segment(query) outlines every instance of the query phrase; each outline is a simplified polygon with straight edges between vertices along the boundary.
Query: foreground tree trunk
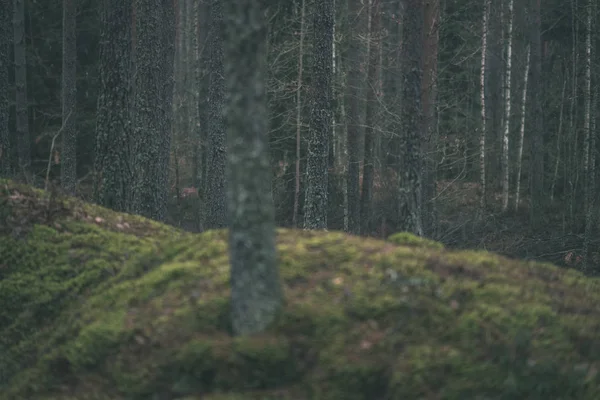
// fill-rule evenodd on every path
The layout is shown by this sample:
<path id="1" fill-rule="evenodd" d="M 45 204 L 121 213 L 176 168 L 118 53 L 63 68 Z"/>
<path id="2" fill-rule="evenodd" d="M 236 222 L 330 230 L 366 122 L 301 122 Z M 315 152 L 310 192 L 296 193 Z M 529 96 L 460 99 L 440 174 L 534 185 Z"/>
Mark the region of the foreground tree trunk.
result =
<path id="1" fill-rule="evenodd" d="M 228 135 L 227 194 L 230 224 L 229 239 L 231 266 L 232 324 L 234 335 L 246 335 L 263 331 L 275 318 L 282 306 L 283 296 L 276 259 L 275 238 L 274 207 L 271 192 L 271 173 L 268 152 L 268 121 L 266 87 L 267 53 L 266 49 L 267 33 L 265 17 L 259 2 L 252 0 L 224 0 L 226 21 L 225 40 L 228 93 L 227 101 Z"/>
<path id="2" fill-rule="evenodd" d="M 307 163 L 307 186 L 304 210 L 304 229 L 326 229 L 328 204 L 327 197 L 328 189 L 329 141 L 332 131 L 332 80 L 333 76 L 332 61 L 332 49 L 334 18 L 333 0 L 323 0 L 315 3 L 314 18 L 314 41 L 313 104 L 311 113 Z"/>
<path id="3" fill-rule="evenodd" d="M 10 62 L 11 23 L 10 18 L 12 8 L 10 0 L 0 0 L 0 177 L 9 177 L 12 175 L 11 164 L 10 137 L 9 132 L 9 105 L 8 92 L 9 88 L 8 75 L 8 70 Z"/>
<path id="4" fill-rule="evenodd" d="M 17 150 L 18 154 L 18 169 L 16 173 L 20 180 L 28 183 L 32 183 L 31 168 L 31 147 L 29 128 L 27 85 L 26 60 L 25 35 L 25 23 L 24 0 L 14 0 L 13 28 L 14 32 L 14 63 L 15 67 L 16 117 Z"/>
<path id="5" fill-rule="evenodd" d="M 222 9 L 222 0 L 212 0 L 210 15 L 211 19 L 209 44 L 210 48 L 209 64 L 210 68 L 208 105 L 208 131 L 209 147 L 206 195 L 206 205 L 207 211 L 205 229 L 211 229 L 222 228 L 226 226 L 226 195 L 225 190 L 226 186 L 225 167 L 227 154 L 226 147 L 226 137 L 223 116 L 225 79 L 224 78 L 222 34 L 221 26 L 223 18 Z"/>
<path id="6" fill-rule="evenodd" d="M 152 219 L 163 221 L 166 215 L 166 205 L 168 193 L 168 175 L 172 111 L 172 94 L 174 43 L 174 13 L 172 0 L 135 0 L 136 22 L 135 60 L 136 64 L 135 81 L 135 93 L 133 115 L 134 157 L 135 179 L 132 211 Z"/>
<path id="7" fill-rule="evenodd" d="M 399 207 L 400 229 L 421 236 L 423 235 L 422 216 L 422 168 L 423 164 L 421 146 L 423 135 L 421 91 L 422 75 L 422 48 L 423 20 L 422 3 L 418 0 L 407 0 L 404 18 L 403 49 L 403 78 L 404 84 L 403 88 L 402 111 L 404 136 L 401 144 L 402 164 L 402 173 L 399 178 Z"/>
<path id="8" fill-rule="evenodd" d="M 129 161 L 130 153 L 131 126 L 129 120 L 131 53 L 131 33 L 132 11 L 131 5 L 121 0 L 103 0 L 101 4 L 101 15 L 102 29 L 100 45 L 100 90 L 97 109 L 96 144 L 94 167 L 95 174 L 94 185 L 94 198 L 97 203 L 117 211 L 126 211 L 132 197 L 132 169 Z"/>
<path id="9" fill-rule="evenodd" d="M 75 0 L 63 0 L 63 38 L 62 42 L 63 46 L 62 63 L 62 150 L 60 159 L 61 161 L 61 187 L 67 194 L 75 195 L 77 180 L 76 169 L 76 141 L 77 137 L 76 126 L 76 56 L 76 20 L 77 4 Z"/>

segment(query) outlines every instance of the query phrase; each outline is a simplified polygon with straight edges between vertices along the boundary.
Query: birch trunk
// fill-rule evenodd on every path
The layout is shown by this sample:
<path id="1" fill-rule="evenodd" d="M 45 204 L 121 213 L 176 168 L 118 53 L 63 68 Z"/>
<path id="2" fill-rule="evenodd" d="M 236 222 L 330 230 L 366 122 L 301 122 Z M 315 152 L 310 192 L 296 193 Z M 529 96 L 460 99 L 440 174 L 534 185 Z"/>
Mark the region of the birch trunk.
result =
<path id="1" fill-rule="evenodd" d="M 530 47 L 528 46 L 527 50 L 526 65 L 525 67 L 523 89 L 521 103 L 521 115 L 517 161 L 517 174 L 516 178 L 515 201 L 514 206 L 516 212 L 518 210 L 520 203 L 521 177 L 522 171 L 522 158 L 523 152 L 525 131 L 526 109 L 528 78 L 530 66 Z"/>
<path id="2" fill-rule="evenodd" d="M 481 216 L 483 216 L 486 204 L 486 170 L 485 166 L 486 146 L 486 123 L 485 84 L 486 59 L 487 53 L 488 22 L 490 10 L 490 0 L 484 0 L 482 31 L 481 61 L 480 84 L 481 121 L 480 142 L 480 155 L 479 159 L 480 163 L 480 184 L 481 188 L 480 209 Z"/>
<path id="3" fill-rule="evenodd" d="M 504 129 L 502 141 L 502 178 L 502 210 L 507 212 L 509 200 L 509 141 L 510 127 L 511 105 L 511 73 L 513 30 L 513 0 L 508 0 L 508 7 L 509 21 L 507 29 L 506 63 L 505 74 L 505 92 L 504 99 L 505 103 L 504 124 Z"/>

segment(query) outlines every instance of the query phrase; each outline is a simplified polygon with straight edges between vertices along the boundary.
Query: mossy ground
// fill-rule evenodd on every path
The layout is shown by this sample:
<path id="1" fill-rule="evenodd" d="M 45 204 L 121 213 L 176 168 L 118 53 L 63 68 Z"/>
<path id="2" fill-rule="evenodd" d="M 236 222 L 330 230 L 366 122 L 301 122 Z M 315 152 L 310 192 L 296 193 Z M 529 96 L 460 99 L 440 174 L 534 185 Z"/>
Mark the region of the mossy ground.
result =
<path id="1" fill-rule="evenodd" d="M 387 242 L 334 233 L 278 230 L 278 247 L 286 300 L 284 312 L 265 334 L 236 339 L 230 334 L 227 238 L 225 230 L 192 235 L 147 220 L 49 194 L 0 180 L 0 399 L 199 399 L 222 400 L 253 399 L 511 399 L 600 399 L 600 280 L 549 265 L 518 262 L 483 252 L 447 252 L 440 246 L 402 234 Z"/>

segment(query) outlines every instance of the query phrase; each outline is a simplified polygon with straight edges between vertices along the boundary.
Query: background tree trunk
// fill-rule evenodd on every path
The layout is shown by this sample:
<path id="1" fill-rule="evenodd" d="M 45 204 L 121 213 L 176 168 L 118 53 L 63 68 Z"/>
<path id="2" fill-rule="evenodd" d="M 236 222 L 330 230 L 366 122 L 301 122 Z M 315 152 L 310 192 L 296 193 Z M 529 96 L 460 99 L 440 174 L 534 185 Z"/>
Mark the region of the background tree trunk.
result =
<path id="1" fill-rule="evenodd" d="M 4 177 L 8 177 L 12 176 L 11 160 L 12 153 L 10 144 L 9 123 L 9 78 L 8 71 L 10 62 L 11 26 L 10 16 L 12 8 L 9 0 L 0 0 L 0 176 Z"/>
<path id="2" fill-rule="evenodd" d="M 16 95 L 16 130 L 17 138 L 18 168 L 16 174 L 22 182 L 33 183 L 31 172 L 31 142 L 29 128 L 27 85 L 27 75 L 25 33 L 25 21 L 24 0 L 14 0 L 14 11 L 13 18 L 14 40 L 15 85 Z"/>
<path id="3" fill-rule="evenodd" d="M 121 0 L 103 0 L 101 4 L 101 13 L 102 31 L 100 45 L 100 71 L 101 83 L 97 109 L 94 192 L 94 200 L 104 206 L 119 211 L 127 211 L 132 199 L 133 170 L 130 161 L 131 126 L 129 122 L 131 76 L 131 33 L 132 11 L 131 5 Z"/>
<path id="4" fill-rule="evenodd" d="M 333 113 L 332 92 L 333 71 L 332 66 L 332 49 L 334 18 L 333 0 L 323 0 L 315 3 L 314 18 L 314 27 L 313 92 L 313 104 L 311 110 L 307 165 L 306 193 L 304 211 L 304 229 L 327 229 L 328 193 L 329 141 L 332 131 L 332 117 Z"/>
<path id="5" fill-rule="evenodd" d="M 436 230 L 436 208 L 435 204 L 436 188 L 436 178 L 438 138 L 437 87 L 438 71 L 437 73 L 439 42 L 440 10 L 439 0 L 431 0 L 424 3 L 423 63 L 422 90 L 423 126 L 422 130 L 424 137 L 422 141 L 423 161 L 423 225 L 424 233 L 431 237 Z"/>
<path id="6" fill-rule="evenodd" d="M 76 25 L 77 4 L 75 0 L 63 0 L 63 27 L 62 92 L 62 141 L 61 164 L 61 186 L 64 191 L 70 195 L 74 195 L 76 190 L 77 180 L 76 167 L 77 169 L 76 148 L 77 142 L 76 111 L 76 64 L 77 60 Z"/>
<path id="7" fill-rule="evenodd" d="M 511 82 L 512 52 L 513 30 L 513 0 L 508 0 L 508 11 L 509 17 L 506 48 L 505 73 L 505 78 L 504 99 L 505 103 L 504 124 L 504 128 L 502 138 L 502 160 L 501 164 L 502 168 L 502 210 L 507 212 L 509 200 L 509 140 L 510 130 L 511 108 Z"/>
<path id="8" fill-rule="evenodd" d="M 348 26 L 350 30 L 348 33 L 349 39 L 348 61 L 346 63 L 348 69 L 347 94 L 347 102 L 349 110 L 347 131 L 348 161 L 347 173 L 348 221 L 348 232 L 357 235 L 360 231 L 360 118 L 360 111 L 361 75 L 360 66 L 363 60 L 363 48 L 361 45 L 359 37 L 363 25 L 360 21 L 360 15 L 365 13 L 361 10 L 361 4 L 360 0 L 349 0 L 349 21 Z"/>
<path id="9" fill-rule="evenodd" d="M 488 32 L 488 23 L 490 12 L 490 0 L 483 0 L 484 2 L 481 43 L 481 63 L 480 86 L 480 101 L 481 113 L 480 136 L 479 152 L 480 154 L 479 160 L 480 168 L 480 180 L 479 178 L 481 196 L 480 201 L 480 214 L 483 215 L 486 205 L 487 190 L 486 169 L 486 146 L 487 126 L 486 103 L 485 87 L 486 77 L 487 42 Z"/>
<path id="10" fill-rule="evenodd" d="M 372 0 L 370 7 L 370 19 L 368 61 L 367 91 L 365 125 L 363 169 L 363 176 L 360 209 L 361 233 L 366 235 L 370 233 L 372 222 L 372 207 L 375 160 L 374 153 L 376 116 L 378 108 L 379 67 L 380 57 L 381 25 L 381 7 L 380 0 Z"/>
<path id="11" fill-rule="evenodd" d="M 135 178 L 134 187 L 133 211 L 141 215 L 160 221 L 164 220 L 166 213 L 166 204 L 168 193 L 168 180 L 172 109 L 172 90 L 174 46 L 174 13 L 172 0 L 135 0 L 136 16 L 136 31 L 135 54 L 136 71 L 135 75 L 135 94 L 133 114 L 134 157 Z"/>
<path id="12" fill-rule="evenodd" d="M 208 163 L 206 197 L 207 219 L 205 225 L 206 229 L 222 228 L 226 226 L 226 192 L 225 165 L 227 156 L 225 128 L 223 118 L 224 94 L 224 76 L 222 38 L 221 26 L 223 18 L 221 0 L 212 0 L 211 6 L 210 37 L 210 74 L 208 108 L 209 159 Z"/>
<path id="13" fill-rule="evenodd" d="M 423 113 L 421 98 L 422 89 L 421 85 L 422 81 L 423 61 L 422 51 L 423 19 L 422 3 L 418 0 L 407 0 L 405 9 L 404 22 L 403 66 L 402 68 L 404 81 L 402 107 L 403 112 L 402 116 L 403 138 L 401 146 L 402 168 L 399 185 L 399 205 L 400 229 L 421 236 L 423 235 L 422 214 L 422 173 L 423 165 L 421 145 L 424 136 L 422 119 Z"/>
<path id="14" fill-rule="evenodd" d="M 545 207 L 544 178 L 544 159 L 543 120 L 541 96 L 543 95 L 541 77 L 542 70 L 541 27 L 540 0 L 531 0 L 530 16 L 531 65 L 529 83 L 530 88 L 529 90 L 531 101 L 531 134 L 532 140 L 531 144 L 530 173 L 530 225 L 534 230 L 539 229 L 542 222 L 542 218 Z"/>

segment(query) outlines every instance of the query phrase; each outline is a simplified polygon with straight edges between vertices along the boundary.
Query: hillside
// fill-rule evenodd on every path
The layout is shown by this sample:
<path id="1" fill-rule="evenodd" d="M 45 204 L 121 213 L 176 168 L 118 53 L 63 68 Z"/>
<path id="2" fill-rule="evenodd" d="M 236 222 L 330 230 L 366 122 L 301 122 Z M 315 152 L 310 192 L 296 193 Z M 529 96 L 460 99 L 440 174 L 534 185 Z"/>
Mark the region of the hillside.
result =
<path id="1" fill-rule="evenodd" d="M 287 306 L 271 330 L 255 337 L 234 338 L 230 335 L 227 239 L 225 231 L 191 234 L 138 217 L 114 213 L 100 207 L 0 180 L 0 399 L 186 399 L 223 400 L 246 399 L 428 399 L 462 400 L 467 399 L 600 399 L 600 280 L 546 264 L 520 262 L 484 252 L 449 252 L 440 245 L 405 234 L 394 235 L 386 241 L 354 237 L 335 232 L 278 231 L 278 248 Z"/>

